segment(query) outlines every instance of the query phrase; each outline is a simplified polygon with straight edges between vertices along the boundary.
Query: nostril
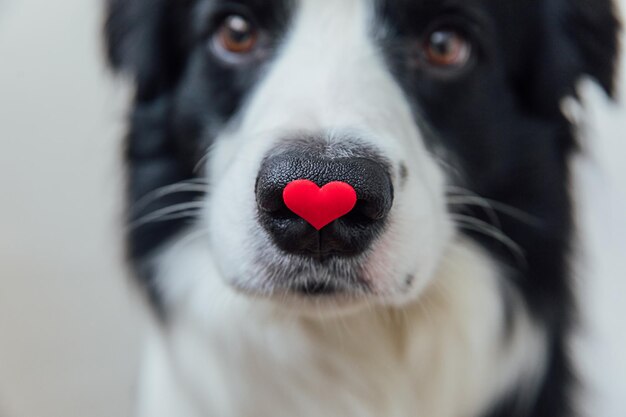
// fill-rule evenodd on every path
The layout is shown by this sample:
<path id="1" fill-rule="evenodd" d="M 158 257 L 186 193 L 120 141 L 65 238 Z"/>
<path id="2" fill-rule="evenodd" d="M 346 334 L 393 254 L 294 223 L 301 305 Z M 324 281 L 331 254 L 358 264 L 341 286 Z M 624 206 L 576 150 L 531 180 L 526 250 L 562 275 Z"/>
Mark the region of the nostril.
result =
<path id="1" fill-rule="evenodd" d="M 267 183 L 257 183 L 256 191 L 257 203 L 258 207 L 263 211 L 269 213 L 273 213 L 281 210 L 285 207 L 282 198 L 282 190 L 277 187 Z"/>
<path id="2" fill-rule="evenodd" d="M 380 201 L 375 201 L 360 199 L 355 208 L 355 213 L 366 219 L 370 221 L 375 221 L 383 219 L 388 213 L 388 209 L 387 205 Z"/>
<path id="3" fill-rule="evenodd" d="M 382 218 L 377 211 L 372 208 L 371 204 L 364 200 L 358 200 L 356 205 L 352 211 L 342 218 L 343 221 L 349 225 L 356 226 L 367 226 Z"/>
<path id="4" fill-rule="evenodd" d="M 283 203 L 280 207 L 275 209 L 276 210 L 268 211 L 266 212 L 271 215 L 274 219 L 279 220 L 292 220 L 300 218 L 288 208 Z"/>

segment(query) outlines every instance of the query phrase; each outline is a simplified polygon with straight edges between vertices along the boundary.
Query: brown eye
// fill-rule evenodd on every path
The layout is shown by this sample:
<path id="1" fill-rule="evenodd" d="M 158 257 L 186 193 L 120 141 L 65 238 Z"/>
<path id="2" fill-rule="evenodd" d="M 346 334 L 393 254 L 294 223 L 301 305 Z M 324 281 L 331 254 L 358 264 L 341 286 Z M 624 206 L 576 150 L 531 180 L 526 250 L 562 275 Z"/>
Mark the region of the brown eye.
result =
<path id="1" fill-rule="evenodd" d="M 460 67 L 468 63 L 471 55 L 471 45 L 465 37 L 456 31 L 444 29 L 445 30 L 437 30 L 431 33 L 428 37 L 424 48 L 427 61 L 432 65 L 438 67 Z"/>
<path id="2" fill-rule="evenodd" d="M 255 25 L 248 19 L 240 15 L 228 15 L 214 35 L 214 42 L 218 50 L 233 54 L 247 54 L 254 50 L 258 40 L 258 31 Z"/>

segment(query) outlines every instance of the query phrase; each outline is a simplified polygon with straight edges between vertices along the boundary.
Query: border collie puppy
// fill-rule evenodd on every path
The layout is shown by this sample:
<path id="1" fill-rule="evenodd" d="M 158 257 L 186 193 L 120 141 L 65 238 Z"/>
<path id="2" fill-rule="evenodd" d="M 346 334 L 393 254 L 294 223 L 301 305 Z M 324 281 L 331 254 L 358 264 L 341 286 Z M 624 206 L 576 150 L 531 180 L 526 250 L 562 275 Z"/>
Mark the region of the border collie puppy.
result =
<path id="1" fill-rule="evenodd" d="M 619 25 L 609 0 L 109 0 L 106 33 L 111 66 L 131 76 L 136 88 L 127 142 L 129 214 L 129 253 L 139 281 L 159 318 L 146 353 L 138 413 L 139 417 L 574 417 L 575 380 L 567 340 L 576 320 L 568 258 L 574 237 L 568 161 L 576 149 L 575 128 L 561 112 L 562 99 L 575 95 L 575 85 L 581 76 L 590 76 L 611 94 Z M 358 197 L 354 209 L 319 230 L 287 208 L 283 197 L 285 186 L 296 180 L 309 180 L 321 187 L 336 180 L 350 185 Z"/>

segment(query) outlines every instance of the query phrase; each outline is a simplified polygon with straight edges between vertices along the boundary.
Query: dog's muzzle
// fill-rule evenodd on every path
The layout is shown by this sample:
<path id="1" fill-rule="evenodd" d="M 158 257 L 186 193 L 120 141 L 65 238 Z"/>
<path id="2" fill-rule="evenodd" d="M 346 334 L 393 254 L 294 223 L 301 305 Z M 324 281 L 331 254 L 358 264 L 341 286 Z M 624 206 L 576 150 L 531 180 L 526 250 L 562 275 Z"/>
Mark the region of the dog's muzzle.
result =
<path id="1" fill-rule="evenodd" d="M 375 239 L 384 229 L 384 225 L 393 203 L 393 187 L 388 167 L 375 156 L 370 157 L 364 153 L 338 156 L 331 155 L 327 152 L 316 152 L 307 147 L 296 148 L 266 157 L 261 167 L 256 184 L 256 195 L 259 222 L 269 235 L 276 246 L 286 253 L 322 260 L 329 257 L 352 257 L 361 254 L 367 250 Z M 349 213 L 318 230 L 302 218 L 291 211 L 284 202 L 283 193 L 286 186 L 296 180 L 309 180 L 321 187 L 332 182 L 343 182 L 349 184 L 356 191 L 357 199 L 356 205 Z"/>

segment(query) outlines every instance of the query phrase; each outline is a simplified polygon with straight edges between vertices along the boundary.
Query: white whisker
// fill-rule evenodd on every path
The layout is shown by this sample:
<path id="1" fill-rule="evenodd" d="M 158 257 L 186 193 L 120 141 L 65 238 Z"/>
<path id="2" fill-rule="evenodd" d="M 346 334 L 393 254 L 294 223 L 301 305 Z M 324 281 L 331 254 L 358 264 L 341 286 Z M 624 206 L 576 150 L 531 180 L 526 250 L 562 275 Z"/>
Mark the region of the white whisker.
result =
<path id="1" fill-rule="evenodd" d="M 134 229 L 149 223 L 162 221 L 185 217 L 189 216 L 191 214 L 199 213 L 204 206 L 204 202 L 197 201 L 195 202 L 183 203 L 170 206 L 154 211 L 131 222 L 129 228 Z M 181 214 L 185 212 L 185 216 Z"/>
<path id="2" fill-rule="evenodd" d="M 140 210 L 157 200 L 172 194 L 183 193 L 203 193 L 207 191 L 208 187 L 208 183 L 200 179 L 196 180 L 187 180 L 161 187 L 145 195 L 132 205 L 136 210 Z"/>
<path id="3" fill-rule="evenodd" d="M 452 218 L 459 227 L 459 228 L 477 232 L 489 237 L 491 237 L 503 244 L 510 250 L 520 264 L 526 265 L 527 263 L 524 250 L 514 240 L 510 238 L 500 230 L 491 225 L 490 224 L 470 216 L 460 215 L 453 215 Z"/>
<path id="4" fill-rule="evenodd" d="M 513 206 L 508 205 L 504 203 L 483 197 L 469 190 L 455 186 L 447 186 L 449 196 L 447 201 L 451 205 L 459 205 L 476 206 L 481 207 L 497 215 L 496 212 L 500 212 L 528 225 L 534 227 L 541 227 L 542 223 L 539 218 Z"/>

